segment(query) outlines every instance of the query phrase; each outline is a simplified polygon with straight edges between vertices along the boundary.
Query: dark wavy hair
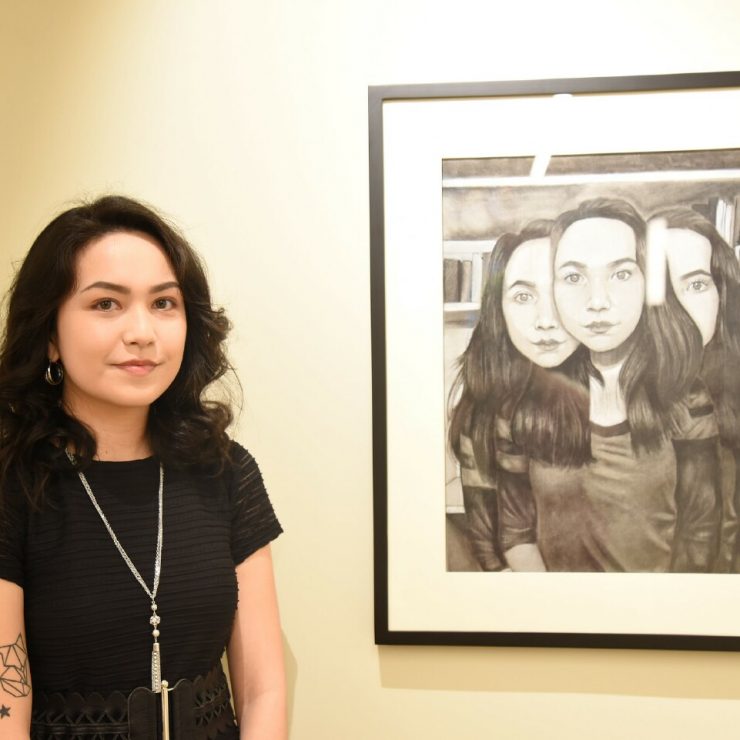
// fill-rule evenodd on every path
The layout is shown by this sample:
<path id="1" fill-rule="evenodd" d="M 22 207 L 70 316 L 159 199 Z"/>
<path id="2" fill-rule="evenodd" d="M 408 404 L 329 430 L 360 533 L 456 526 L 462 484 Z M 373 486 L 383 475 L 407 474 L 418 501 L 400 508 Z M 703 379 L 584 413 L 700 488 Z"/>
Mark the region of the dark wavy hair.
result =
<path id="1" fill-rule="evenodd" d="M 681 308 L 674 294 L 667 292 L 666 301 L 658 306 L 645 306 L 637 326 L 630 339 L 628 352 L 620 372 L 619 382 L 626 403 L 632 446 L 636 453 L 655 451 L 670 435 L 675 404 L 680 403 L 689 391 L 698 373 L 702 356 L 701 336 L 695 324 Z M 566 229 L 578 221 L 590 218 L 601 218 L 618 220 L 628 225 L 635 235 L 637 264 L 644 273 L 646 269 L 646 223 L 632 204 L 623 199 L 597 198 L 584 201 L 575 208 L 564 213 L 557 219 L 552 231 L 552 240 L 555 251 Z M 601 381 L 600 375 L 592 365 L 588 371 Z"/>
<path id="2" fill-rule="evenodd" d="M 484 280 L 480 316 L 467 347 L 458 361 L 459 370 L 450 392 L 449 443 L 456 456 L 461 459 L 460 439 L 463 434 L 469 436 L 472 442 L 477 465 L 492 478 L 496 472 L 496 416 L 502 416 L 510 420 L 513 440 L 529 457 L 560 466 L 579 466 L 590 460 L 590 436 L 588 418 L 588 396 L 584 383 L 586 376 L 581 372 L 583 348 L 578 348 L 575 354 L 556 369 L 540 368 L 522 355 L 515 347 L 508 334 L 502 307 L 504 272 L 513 253 L 523 242 L 549 237 L 553 221 L 539 220 L 530 224 L 518 234 L 505 233 L 496 241 Z M 542 259 L 551 259 L 548 253 Z"/>
<path id="3" fill-rule="evenodd" d="M 732 249 L 709 220 L 692 208 L 685 206 L 678 206 L 656 212 L 650 219 L 663 219 L 666 227 L 691 230 L 706 238 L 711 246 L 710 271 L 719 295 L 718 315 L 714 335 L 704 349 L 704 356 L 700 374 L 713 400 L 723 444 L 735 450 L 740 449 L 740 375 L 737 370 L 740 365 L 740 282 L 740 267 Z M 685 314 L 685 309 L 678 303 L 678 310 Z M 672 290 L 669 282 L 666 290 Z"/>
<path id="4" fill-rule="evenodd" d="M 148 419 L 148 434 L 153 453 L 167 465 L 188 468 L 220 468 L 228 457 L 229 443 L 225 430 L 233 419 L 230 404 L 204 398 L 204 391 L 231 368 L 224 352 L 224 341 L 231 326 L 222 309 L 213 308 L 208 283 L 199 258 L 176 228 L 148 206 L 127 197 L 112 195 L 66 210 L 51 221 L 36 238 L 12 283 L 8 298 L 6 326 L 0 350 L 0 493 L 11 483 L 18 484 L 34 507 L 40 504 L 51 478 L 69 465 L 63 450 L 70 445 L 85 466 L 96 454 L 96 441 L 93 432 L 66 412 L 61 403 L 62 386 L 52 386 L 44 381 L 49 341 L 55 330 L 58 308 L 75 286 L 78 253 L 93 241 L 113 232 L 137 232 L 151 237 L 159 244 L 171 265 L 184 297 L 187 329 L 183 360 L 179 372 L 170 386 L 152 405 Z"/>

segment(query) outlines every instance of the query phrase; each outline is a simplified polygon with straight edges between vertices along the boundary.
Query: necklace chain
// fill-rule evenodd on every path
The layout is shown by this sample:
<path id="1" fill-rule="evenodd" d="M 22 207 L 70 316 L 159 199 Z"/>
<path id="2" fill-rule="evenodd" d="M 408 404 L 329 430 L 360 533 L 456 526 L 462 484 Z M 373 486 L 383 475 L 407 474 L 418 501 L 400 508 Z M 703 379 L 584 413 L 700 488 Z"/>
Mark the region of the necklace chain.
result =
<path id="1" fill-rule="evenodd" d="M 106 528 L 117 550 L 133 575 L 151 600 L 151 609 L 152 613 L 148 623 L 153 627 L 152 634 L 153 639 L 151 661 L 152 691 L 157 693 L 166 692 L 168 684 L 161 677 L 161 662 L 160 645 L 158 641 L 160 634 L 159 626 L 162 620 L 157 613 L 156 597 L 160 582 L 163 536 L 163 483 L 164 477 L 163 466 L 161 461 L 159 467 L 158 515 L 158 528 L 154 570 L 154 578 L 151 591 L 147 585 L 120 542 L 103 512 L 94 494 L 84 473 L 77 468 L 77 462 L 69 450 L 65 450 L 68 459 L 77 472 L 84 489 Z"/>
<path id="2" fill-rule="evenodd" d="M 155 601 L 160 579 L 163 536 L 163 467 L 160 462 L 159 469 L 158 514 L 158 525 L 153 585 L 151 591 L 147 585 L 120 542 L 100 506 L 92 490 L 86 477 L 82 471 L 76 470 L 83 486 L 94 507 L 99 515 L 120 555 L 138 582 L 153 602 Z M 67 450 L 67 456 L 72 464 L 76 467 L 76 460 Z"/>

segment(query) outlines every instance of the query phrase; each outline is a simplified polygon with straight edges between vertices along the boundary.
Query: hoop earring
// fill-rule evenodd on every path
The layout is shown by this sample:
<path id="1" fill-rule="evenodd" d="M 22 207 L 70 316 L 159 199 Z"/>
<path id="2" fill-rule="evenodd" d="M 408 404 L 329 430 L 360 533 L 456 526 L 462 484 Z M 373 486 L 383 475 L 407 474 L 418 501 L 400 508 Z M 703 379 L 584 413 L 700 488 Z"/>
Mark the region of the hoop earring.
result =
<path id="1" fill-rule="evenodd" d="M 45 373 L 44 378 L 47 383 L 52 386 L 57 386 L 62 383 L 64 376 L 64 372 L 62 364 L 59 362 L 55 362 L 49 361 Z"/>

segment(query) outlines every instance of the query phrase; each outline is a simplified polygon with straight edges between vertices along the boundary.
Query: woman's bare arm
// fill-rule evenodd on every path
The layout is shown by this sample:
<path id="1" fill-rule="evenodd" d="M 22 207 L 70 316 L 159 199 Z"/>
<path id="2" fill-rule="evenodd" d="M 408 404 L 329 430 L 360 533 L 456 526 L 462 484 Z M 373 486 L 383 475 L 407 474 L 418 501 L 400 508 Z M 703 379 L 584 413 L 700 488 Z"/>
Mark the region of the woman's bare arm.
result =
<path id="1" fill-rule="evenodd" d="M 239 591 L 239 602 L 228 651 L 228 658 L 236 712 L 240 727 L 240 740 L 283 740 L 287 738 L 286 695 L 282 639 L 270 549 L 268 545 L 254 553 L 236 568 Z"/>
<path id="2" fill-rule="evenodd" d="M 0 736 L 5 740 L 28 740 L 30 733 L 31 711 L 31 682 L 24 624 L 24 598 L 23 591 L 17 584 L 0 579 Z"/>

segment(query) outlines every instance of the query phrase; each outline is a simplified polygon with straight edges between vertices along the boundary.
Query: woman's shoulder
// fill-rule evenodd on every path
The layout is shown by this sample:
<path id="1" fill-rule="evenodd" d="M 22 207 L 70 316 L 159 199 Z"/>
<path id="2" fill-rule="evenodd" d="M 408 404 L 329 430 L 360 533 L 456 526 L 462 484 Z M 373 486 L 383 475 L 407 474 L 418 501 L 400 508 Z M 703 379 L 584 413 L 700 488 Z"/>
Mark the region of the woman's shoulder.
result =
<path id="1" fill-rule="evenodd" d="M 229 491 L 233 526 L 232 530 L 234 558 L 236 563 L 240 563 L 253 552 L 276 538 L 283 530 L 275 514 L 272 503 L 265 487 L 260 469 L 253 455 L 238 442 L 231 440 L 229 448 L 230 452 L 230 468 L 231 480 Z"/>
<path id="2" fill-rule="evenodd" d="M 230 438 L 227 450 L 228 454 L 225 467 L 233 472 L 237 472 L 242 471 L 247 468 L 258 468 L 257 462 L 251 452 L 243 445 L 239 442 Z"/>
<path id="3" fill-rule="evenodd" d="M 209 479 L 216 479 L 229 480 L 237 473 L 251 467 L 257 467 L 257 463 L 248 449 L 232 438 L 228 438 L 227 442 L 218 455 L 214 455 L 206 462 L 198 462 L 189 464 L 178 461 L 173 462 L 173 467 L 178 471 L 180 475 L 185 477 L 192 475 Z"/>
<path id="4" fill-rule="evenodd" d="M 11 472 L 6 478 L 0 490 L 0 518 L 6 515 L 16 516 L 21 515 L 25 515 L 33 508 L 30 502 L 29 495 L 24 491 L 23 486 L 18 477 Z"/>
<path id="5" fill-rule="evenodd" d="M 228 452 L 222 474 L 230 490 L 235 491 L 253 490 L 257 488 L 261 489 L 264 487 L 261 470 L 255 458 L 249 450 L 238 441 L 229 439 Z"/>

